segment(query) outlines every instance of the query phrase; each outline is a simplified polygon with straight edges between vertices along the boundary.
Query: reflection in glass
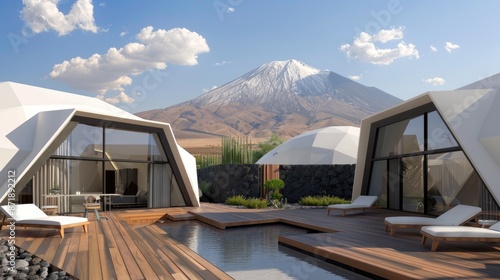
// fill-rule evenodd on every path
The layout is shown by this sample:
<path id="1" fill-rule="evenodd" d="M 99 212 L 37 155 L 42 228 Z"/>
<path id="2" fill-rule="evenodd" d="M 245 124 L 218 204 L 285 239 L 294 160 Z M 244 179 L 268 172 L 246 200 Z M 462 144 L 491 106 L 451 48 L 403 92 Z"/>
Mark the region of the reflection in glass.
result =
<path id="1" fill-rule="evenodd" d="M 146 161 L 148 160 L 149 144 L 149 140 L 150 134 L 146 133 L 121 130 L 107 128 L 105 131 L 105 140 L 106 142 L 105 151 L 108 158 L 116 160 L 118 159 L 127 160 L 139 160 Z"/>
<path id="2" fill-rule="evenodd" d="M 413 212 L 424 213 L 424 185 L 423 168 L 423 164 L 424 156 L 415 156 L 413 157 L 407 157 L 402 159 L 401 163 L 403 183 L 403 210 Z"/>
<path id="3" fill-rule="evenodd" d="M 424 120 L 423 115 L 415 118 L 398 122 L 387 126 L 381 127 L 378 129 L 377 136 L 375 154 L 375 158 L 406 154 L 423 151 L 424 147 Z"/>
<path id="4" fill-rule="evenodd" d="M 389 180 L 388 179 L 389 187 L 388 194 L 389 196 L 388 201 L 389 201 L 388 205 L 389 209 L 393 209 L 400 210 L 401 199 L 400 198 L 401 191 L 400 168 L 400 162 L 399 158 L 389 159 L 389 168 L 388 172 Z"/>
<path id="5" fill-rule="evenodd" d="M 369 190 L 369 195 L 374 195 L 379 196 L 379 205 L 386 207 L 387 197 L 387 172 L 386 168 L 387 166 L 387 161 L 383 160 L 381 161 L 377 161 L 373 162 L 372 166 L 370 183 Z"/>
<path id="6" fill-rule="evenodd" d="M 39 198 L 50 192 L 53 185 L 61 186 L 61 194 L 90 193 L 117 193 L 123 196 L 110 198 L 108 206 L 117 207 L 159 207 L 182 206 L 186 205 L 184 198 L 171 166 L 168 162 L 167 156 L 157 133 L 138 132 L 111 128 L 105 128 L 76 123 L 72 123 L 73 129 L 51 158 L 33 178 L 33 184 L 40 191 L 40 195 L 34 194 L 36 203 L 43 205 Z M 76 198 L 64 200 L 61 210 L 65 212 L 79 212 L 70 204 L 77 205 Z"/>
<path id="7" fill-rule="evenodd" d="M 458 146 L 458 144 L 446 125 L 445 124 L 439 114 L 435 111 L 428 113 L 428 150 L 434 150 L 438 149 L 449 148 Z"/>
<path id="8" fill-rule="evenodd" d="M 98 161 L 63 159 L 49 159 L 37 172 L 32 179 L 35 201 L 39 205 L 45 205 L 46 201 L 42 200 L 42 195 L 53 193 L 55 188 L 60 189 L 56 192 L 63 194 L 74 194 L 78 191 L 82 193 L 102 193 L 102 162 Z M 82 206 L 83 202 L 83 197 L 73 198 L 65 197 L 67 198 L 60 198 L 57 202 L 59 207 L 59 211 L 63 213 L 83 210 Z"/>
<path id="9" fill-rule="evenodd" d="M 456 205 L 466 203 L 465 201 L 461 201 L 460 197 L 467 198 L 477 197 L 477 194 L 471 193 L 468 195 L 461 195 L 467 192 L 467 185 L 474 178 L 473 174 L 475 171 L 462 151 L 428 155 L 428 182 L 429 212 L 442 213 Z M 469 202 L 474 203 L 474 201 Z"/>
<path id="10" fill-rule="evenodd" d="M 54 155 L 61 156 L 81 157 L 88 158 L 97 158 L 103 156 L 95 151 L 97 150 L 102 150 L 103 142 L 103 129 L 99 127 L 92 126 L 83 124 L 78 124 L 72 131 L 66 139 L 59 147 L 55 152 Z"/>

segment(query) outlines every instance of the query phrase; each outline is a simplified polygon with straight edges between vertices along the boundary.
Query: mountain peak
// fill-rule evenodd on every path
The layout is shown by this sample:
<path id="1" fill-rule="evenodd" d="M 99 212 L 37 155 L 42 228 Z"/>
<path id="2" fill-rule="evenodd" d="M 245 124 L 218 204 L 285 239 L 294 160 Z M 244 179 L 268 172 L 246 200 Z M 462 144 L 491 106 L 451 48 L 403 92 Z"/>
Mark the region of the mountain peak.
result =
<path id="1" fill-rule="evenodd" d="M 284 61 L 273 61 L 265 64 L 224 85 L 206 93 L 190 102 L 193 105 L 199 106 L 204 104 L 221 105 L 226 105 L 232 102 L 250 102 L 262 104 L 285 98 L 293 99 L 293 95 L 300 93 L 300 81 L 313 77 L 310 82 L 317 84 L 316 87 L 322 87 L 323 79 L 317 76 L 321 71 L 298 60 L 291 59 Z"/>
<path id="2" fill-rule="evenodd" d="M 143 113 L 139 116 L 149 119 L 170 122 L 177 136 L 181 133 L 182 137 L 193 137 L 223 135 L 244 135 L 256 138 L 269 137 L 272 133 L 277 133 L 286 138 L 297 135 L 307 130 L 336 125 L 359 125 L 362 118 L 401 102 L 401 100 L 374 87 L 368 87 L 330 71 L 322 71 L 297 60 L 291 60 L 269 62 L 217 88 L 189 101 L 161 110 L 156 110 Z"/>
<path id="3" fill-rule="evenodd" d="M 264 64 L 255 70 L 248 73 L 243 77 L 254 77 L 258 75 L 265 75 L 271 79 L 275 79 L 279 82 L 285 82 L 292 83 L 302 79 L 308 76 L 317 74 L 321 71 L 298 60 L 291 59 L 284 61 L 274 61 Z"/>

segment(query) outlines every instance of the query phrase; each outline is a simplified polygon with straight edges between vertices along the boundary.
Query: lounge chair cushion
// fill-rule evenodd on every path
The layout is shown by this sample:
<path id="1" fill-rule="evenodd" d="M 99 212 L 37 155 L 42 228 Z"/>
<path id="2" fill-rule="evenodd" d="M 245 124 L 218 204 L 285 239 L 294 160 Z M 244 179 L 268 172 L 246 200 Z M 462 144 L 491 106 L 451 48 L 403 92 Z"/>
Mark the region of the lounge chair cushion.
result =
<path id="1" fill-rule="evenodd" d="M 65 226 L 77 223 L 86 222 L 89 220 L 87 218 L 68 216 L 49 216 L 45 217 L 41 217 L 32 219 L 30 219 L 15 220 L 17 223 L 25 225 L 36 225 L 57 226 Z"/>
<path id="2" fill-rule="evenodd" d="M 489 228 L 484 228 L 465 226 L 425 226 L 421 228 L 421 231 L 426 233 L 434 237 L 438 237 L 455 238 L 500 238 L 500 231 L 497 231 L 500 227 L 500 222 L 495 224 L 495 228 L 493 229 Z M 497 230 L 494 230 L 496 227 Z"/>
<path id="3" fill-rule="evenodd" d="M 66 216 L 49 216 L 34 204 L 20 204 L 12 207 L 6 205 L 2 206 L 2 211 L 7 217 L 12 219 L 18 223 L 26 224 L 53 225 L 68 225 L 76 223 L 89 221 L 88 219 L 80 217 Z"/>
<path id="4" fill-rule="evenodd" d="M 48 217 L 42 210 L 35 205 L 33 204 L 18 204 L 20 205 L 7 206 L 9 205 L 0 206 L 2 207 L 2 211 L 7 217 L 12 219 L 16 221 L 30 219 L 32 219 Z"/>
<path id="5" fill-rule="evenodd" d="M 4 219 L 0 226 L 0 230 L 5 222 L 5 217 L 14 220 L 17 226 L 18 225 L 33 227 L 46 227 L 59 229 L 60 236 L 64 238 L 64 229 L 67 228 L 79 226 L 83 226 L 84 232 L 87 232 L 87 226 L 89 223 L 87 218 L 68 216 L 48 216 L 39 208 L 33 204 L 18 204 L 16 205 L 4 205 L 0 207 L 1 212 L 4 214 Z"/>
<path id="6" fill-rule="evenodd" d="M 463 224 L 478 215 L 482 211 L 480 207 L 465 205 L 460 204 L 456 206 L 435 218 L 429 217 L 399 216 L 400 217 L 386 217 L 384 220 L 392 225 L 430 225 L 455 226 Z"/>
<path id="7" fill-rule="evenodd" d="M 372 206 L 378 198 L 378 196 L 370 196 L 360 195 L 353 201 L 349 204 L 339 204 L 329 205 L 327 208 L 327 215 L 329 215 L 331 210 L 340 210 L 343 212 L 342 215 L 345 216 L 346 211 L 349 210 L 363 210 L 363 213 L 366 208 L 371 208 Z"/>
<path id="8" fill-rule="evenodd" d="M 360 195 L 362 196 L 359 196 L 353 201 L 349 204 L 337 204 L 327 206 L 330 208 L 342 209 L 361 208 L 367 208 L 372 206 L 378 198 L 378 196 L 366 196 Z"/>
<path id="9" fill-rule="evenodd" d="M 500 233 L 500 222 L 498 222 L 494 224 L 489 227 L 490 230 L 499 231 Z"/>
<path id="10" fill-rule="evenodd" d="M 419 228 L 423 226 L 458 226 L 463 224 L 467 222 L 472 219 L 477 219 L 477 217 L 482 211 L 480 207 L 465 205 L 457 205 L 439 216 L 435 218 L 429 217 L 407 216 L 386 217 L 384 222 L 386 231 L 390 229 L 390 236 L 394 235 L 397 228 Z"/>

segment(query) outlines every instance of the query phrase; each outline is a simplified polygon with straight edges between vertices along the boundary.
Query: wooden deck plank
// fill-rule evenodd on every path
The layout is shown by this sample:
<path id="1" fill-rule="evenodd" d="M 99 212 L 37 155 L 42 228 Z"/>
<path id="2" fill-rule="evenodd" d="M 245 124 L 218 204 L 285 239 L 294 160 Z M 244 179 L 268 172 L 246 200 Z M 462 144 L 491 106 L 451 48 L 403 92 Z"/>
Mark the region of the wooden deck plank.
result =
<path id="1" fill-rule="evenodd" d="M 94 279 L 98 280 L 100 279 L 104 279 L 103 276 L 102 269 L 100 261 L 101 257 L 99 251 L 105 248 L 100 249 L 99 246 L 98 235 L 99 237 L 99 224 L 95 222 L 90 222 L 88 226 L 88 254 L 87 258 L 88 266 L 88 279 Z M 80 275 L 82 274 L 77 274 Z"/>
<path id="2" fill-rule="evenodd" d="M 143 256 L 143 262 L 148 264 L 148 274 L 155 275 L 160 278 L 170 279 L 174 279 L 168 269 L 161 261 L 158 256 L 154 250 L 154 248 L 150 248 L 147 243 L 144 237 L 139 234 L 134 230 L 130 230 L 129 234 L 136 244 L 139 251 Z"/>
<path id="3" fill-rule="evenodd" d="M 166 220 L 182 220 L 183 216 L 190 219 L 194 217 L 222 228 L 276 222 L 303 227 L 328 233 L 319 233 L 280 237 L 282 245 L 286 239 L 293 246 L 371 273 L 380 277 L 407 279 L 441 279 L 445 278 L 468 279 L 500 279 L 500 244 L 494 243 L 464 242 L 441 242 L 438 252 L 431 252 L 430 243 L 421 245 L 421 236 L 418 229 L 400 230 L 393 238 L 384 229 L 384 216 L 409 215 L 405 213 L 384 210 L 361 213 L 349 213 L 344 217 L 335 214 L 327 216 L 325 209 L 296 210 L 266 210 L 239 209 L 216 204 L 203 204 L 200 208 L 186 207 L 155 209 L 143 209 L 107 211 L 108 220 L 97 221 L 91 217 L 91 223 L 87 235 L 79 228 L 66 230 L 65 238 L 61 238 L 54 230 L 46 229 L 19 228 L 16 232 L 16 244 L 81 279 L 150 279 L 231 279 L 230 276 L 202 258 L 184 245 L 170 239 L 158 224 L 150 224 L 158 218 Z M 133 267 L 142 269 L 139 273 L 130 273 L 129 263 Z M 8 238 L 9 231 L 1 230 L 0 237 Z"/>
<path id="4" fill-rule="evenodd" d="M 138 233 L 144 238 L 145 245 L 154 253 L 154 257 L 158 258 L 158 260 L 162 263 L 169 273 L 174 279 L 189 279 L 189 277 L 179 268 L 178 264 L 174 262 L 169 255 L 162 250 L 161 246 L 157 246 L 142 232 L 143 228 L 138 229 Z"/>
<path id="5" fill-rule="evenodd" d="M 103 275 L 103 279 L 117 279 L 116 270 L 114 266 L 114 261 L 112 257 L 110 248 L 116 248 L 116 243 L 114 243 L 114 239 L 112 239 L 112 235 L 108 225 L 108 223 L 99 223 L 99 234 L 98 238 L 99 246 L 99 258 Z"/>
<path id="6" fill-rule="evenodd" d="M 159 246 L 155 245 L 148 237 L 147 243 L 150 248 L 153 252 L 159 259 L 174 278 L 179 279 L 189 279 L 189 277 L 183 273 L 183 271 L 179 267 L 177 263 L 170 257 L 174 254 L 167 248 L 161 248 L 166 245 L 163 243 Z M 146 233 L 142 232 L 146 229 L 144 228 L 137 229 L 137 230 L 141 236 L 146 236 Z"/>
<path id="7" fill-rule="evenodd" d="M 79 275 L 75 273 L 76 269 L 76 265 L 78 258 L 79 240 L 80 242 L 79 235 L 81 234 L 75 234 L 71 233 L 69 234 L 65 234 L 65 238 L 63 239 L 66 239 L 70 240 L 66 254 L 64 262 L 63 268 L 69 272 L 74 275 Z"/>
<path id="8" fill-rule="evenodd" d="M 47 235 L 47 231 L 39 231 L 36 238 L 31 242 L 30 246 L 25 249 L 29 252 L 36 252 L 43 243 L 43 241 Z"/>
<path id="9" fill-rule="evenodd" d="M 78 240 L 79 240 L 79 244 L 77 258 L 77 262 L 76 262 L 74 275 L 79 275 L 79 278 L 86 279 L 96 279 L 90 277 L 90 264 L 89 262 L 92 257 L 93 259 L 93 254 L 89 254 L 89 238 L 92 236 L 88 236 L 88 231 L 87 234 L 77 234 L 73 233 Z M 91 235 L 95 237 L 95 233 Z M 95 241 L 92 237 L 92 241 L 95 242 Z"/>
<path id="10" fill-rule="evenodd" d="M 133 242 L 128 244 L 124 237 L 121 232 L 117 227 L 116 221 L 112 221 L 114 222 L 109 223 L 110 229 L 113 236 L 115 242 L 123 260 L 123 266 L 117 267 L 118 270 L 126 270 L 129 274 L 132 279 L 140 279 L 145 278 L 141 271 L 140 267 L 137 262 L 136 259 L 140 258 L 142 255 L 133 254 L 136 252 L 132 252 L 130 247 L 134 245 Z M 112 215 L 108 214 L 108 219 L 111 219 Z M 105 220 L 107 221 L 102 221 L 102 223 L 106 223 L 110 220 Z"/>
<path id="11" fill-rule="evenodd" d="M 67 251 L 68 251 L 71 238 L 66 238 L 62 239 L 57 249 L 53 259 L 50 259 L 48 256 L 46 260 L 49 261 L 55 266 L 61 269 L 64 267 L 64 263 L 67 255 Z"/>
<path id="12" fill-rule="evenodd" d="M 98 259 L 100 264 L 102 274 L 102 278 L 100 279 L 117 279 L 115 271 L 109 252 L 109 248 L 104 238 L 104 234 L 100 231 L 97 235 L 97 240 L 98 244 L 97 246 L 99 249 L 99 256 L 95 258 Z M 98 279 L 100 278 L 95 278 Z"/>

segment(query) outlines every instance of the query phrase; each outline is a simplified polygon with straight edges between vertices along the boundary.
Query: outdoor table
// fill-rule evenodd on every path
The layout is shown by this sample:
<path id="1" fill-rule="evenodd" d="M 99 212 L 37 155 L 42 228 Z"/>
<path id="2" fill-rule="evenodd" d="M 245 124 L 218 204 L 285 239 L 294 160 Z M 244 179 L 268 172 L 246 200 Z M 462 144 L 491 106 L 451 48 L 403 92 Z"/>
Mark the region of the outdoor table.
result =
<path id="1" fill-rule="evenodd" d="M 45 199 L 53 197 L 55 198 L 66 197 L 84 197 L 86 202 L 88 198 L 88 197 L 93 196 L 96 200 L 100 200 L 100 197 L 121 196 L 121 194 L 109 193 L 82 193 L 78 194 L 48 194 L 44 195 Z M 104 199 L 103 205 L 104 209 L 103 212 L 105 215 L 106 209 L 106 199 Z M 101 218 L 107 219 L 107 217 L 105 216 L 101 216 Z"/>

